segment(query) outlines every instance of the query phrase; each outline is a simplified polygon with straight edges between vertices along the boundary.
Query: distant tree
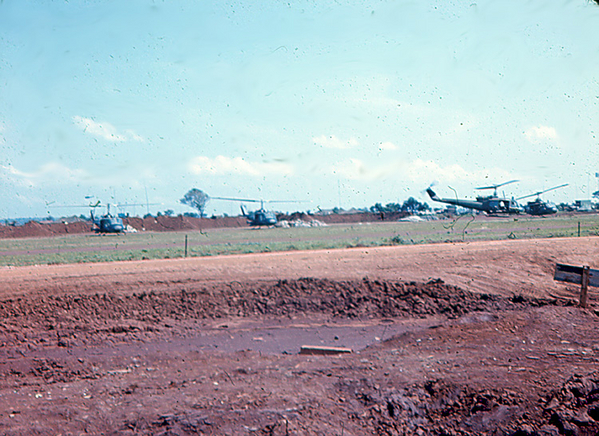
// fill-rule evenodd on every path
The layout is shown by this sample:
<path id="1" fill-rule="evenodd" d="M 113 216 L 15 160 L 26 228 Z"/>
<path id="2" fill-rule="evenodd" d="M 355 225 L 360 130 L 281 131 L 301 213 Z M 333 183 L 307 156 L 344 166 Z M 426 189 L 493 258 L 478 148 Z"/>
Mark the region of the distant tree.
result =
<path id="1" fill-rule="evenodd" d="M 389 213 L 398 212 L 402 210 L 402 206 L 400 204 L 396 203 L 389 203 L 384 206 L 380 203 L 377 203 L 369 208 L 372 213 Z"/>
<path id="2" fill-rule="evenodd" d="M 163 212 L 164 215 L 170 217 L 174 215 L 174 210 L 170 209 L 168 209 Z"/>
<path id="3" fill-rule="evenodd" d="M 412 197 L 411 197 L 403 203 L 401 207 L 401 211 L 412 213 L 418 212 L 429 211 L 431 207 L 426 203 L 422 203 Z"/>
<path id="4" fill-rule="evenodd" d="M 384 208 L 381 203 L 374 203 L 376 204 L 370 207 L 370 211 L 373 213 L 383 213 L 385 212 Z"/>
<path id="5" fill-rule="evenodd" d="M 185 194 L 185 196 L 179 201 L 183 204 L 198 210 L 200 217 L 204 217 L 204 212 L 207 204 L 209 200 L 209 196 L 205 193 L 197 188 L 193 188 Z"/>
<path id="6" fill-rule="evenodd" d="M 401 205 L 397 203 L 388 203 L 385 207 L 387 212 L 397 212 L 401 211 Z"/>

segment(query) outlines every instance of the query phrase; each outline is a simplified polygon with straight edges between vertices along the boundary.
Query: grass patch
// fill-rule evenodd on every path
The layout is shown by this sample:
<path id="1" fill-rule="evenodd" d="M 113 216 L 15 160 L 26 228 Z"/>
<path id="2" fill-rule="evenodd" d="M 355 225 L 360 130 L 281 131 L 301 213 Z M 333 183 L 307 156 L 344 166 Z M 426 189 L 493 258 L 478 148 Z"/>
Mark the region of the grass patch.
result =
<path id="1" fill-rule="evenodd" d="M 345 224 L 308 228 L 267 228 L 263 229 L 243 228 L 219 229 L 190 232 L 150 233 L 143 232 L 125 235 L 71 235 L 49 238 L 29 238 L 0 240 L 0 266 L 18 266 L 40 264 L 56 264 L 175 258 L 185 257 L 185 237 L 189 238 L 187 257 L 193 257 L 287 251 L 367 247 L 490 240 L 572 237 L 578 236 L 580 227 L 580 236 L 595 236 L 599 234 L 599 214 L 582 214 L 578 215 L 559 215 L 548 217 L 516 217 L 497 218 L 465 216 L 458 219 L 421 222 L 386 222 L 355 224 Z"/>

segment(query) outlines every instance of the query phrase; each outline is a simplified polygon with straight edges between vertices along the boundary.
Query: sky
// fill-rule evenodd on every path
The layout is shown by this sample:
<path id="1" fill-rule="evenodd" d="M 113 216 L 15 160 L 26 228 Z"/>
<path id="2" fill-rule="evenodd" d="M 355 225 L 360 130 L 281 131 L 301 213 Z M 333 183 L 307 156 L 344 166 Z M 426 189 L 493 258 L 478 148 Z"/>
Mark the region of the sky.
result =
<path id="1" fill-rule="evenodd" d="M 194 211 L 178 201 L 193 187 L 213 196 L 283 201 L 271 207 L 283 211 L 370 207 L 376 203 L 401 203 L 411 196 L 434 206 L 424 191 L 432 183 L 439 195 L 471 198 L 482 193 L 474 188 L 516 180 L 498 193 L 519 197 L 567 183 L 567 187 L 545 193 L 542 198 L 560 203 L 589 198 L 599 187 L 599 37 L 599 4 L 590 0 L 475 0 L 466 2 L 442 0 L 271 1 L 107 0 L 0 0 L 0 219 L 88 213 L 84 206 L 91 201 L 136 204 L 125 211 L 134 214 L 171 210 L 177 213 Z M 238 215 L 239 203 L 211 199 L 206 213 Z"/>

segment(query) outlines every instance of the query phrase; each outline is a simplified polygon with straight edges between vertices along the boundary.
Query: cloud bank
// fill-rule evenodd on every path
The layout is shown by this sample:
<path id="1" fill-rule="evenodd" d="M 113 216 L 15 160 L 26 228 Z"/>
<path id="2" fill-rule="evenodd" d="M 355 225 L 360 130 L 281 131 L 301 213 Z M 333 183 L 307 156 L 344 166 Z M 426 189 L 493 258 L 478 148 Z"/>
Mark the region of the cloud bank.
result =
<path id="1" fill-rule="evenodd" d="M 216 175 L 241 175 L 254 177 L 278 175 L 279 176 L 293 175 L 293 167 L 288 164 L 277 162 L 255 162 L 247 161 L 241 157 L 228 157 L 220 155 L 214 158 L 210 158 L 205 156 L 198 156 L 192 159 L 189 165 L 190 172 L 197 175 L 205 174 Z"/>
<path id="2" fill-rule="evenodd" d="M 74 115 L 73 120 L 76 126 L 80 128 L 83 132 L 108 141 L 121 142 L 127 142 L 131 141 L 140 142 L 144 142 L 144 139 L 131 130 L 126 130 L 122 133 L 119 133 L 115 127 L 111 124 L 106 122 L 102 123 L 98 123 L 92 119 Z"/>

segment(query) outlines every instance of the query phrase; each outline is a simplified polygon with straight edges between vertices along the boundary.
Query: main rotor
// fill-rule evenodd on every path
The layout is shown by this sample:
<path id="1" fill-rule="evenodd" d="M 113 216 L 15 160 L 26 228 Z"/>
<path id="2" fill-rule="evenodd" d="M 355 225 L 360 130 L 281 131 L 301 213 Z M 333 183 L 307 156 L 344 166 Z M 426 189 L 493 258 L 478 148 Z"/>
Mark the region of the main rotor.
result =
<path id="1" fill-rule="evenodd" d="M 483 190 L 492 189 L 494 190 L 493 194 L 496 198 L 497 196 L 497 189 L 500 187 L 513 183 L 518 182 L 518 180 L 513 180 L 499 184 L 474 188 L 478 190 Z"/>
<path id="2" fill-rule="evenodd" d="M 561 184 L 563 185 L 556 186 L 548 189 L 524 196 L 517 198 L 517 200 L 521 200 L 527 198 L 529 198 L 535 196 L 540 197 L 541 194 L 554 190 L 568 186 L 568 184 Z"/>

